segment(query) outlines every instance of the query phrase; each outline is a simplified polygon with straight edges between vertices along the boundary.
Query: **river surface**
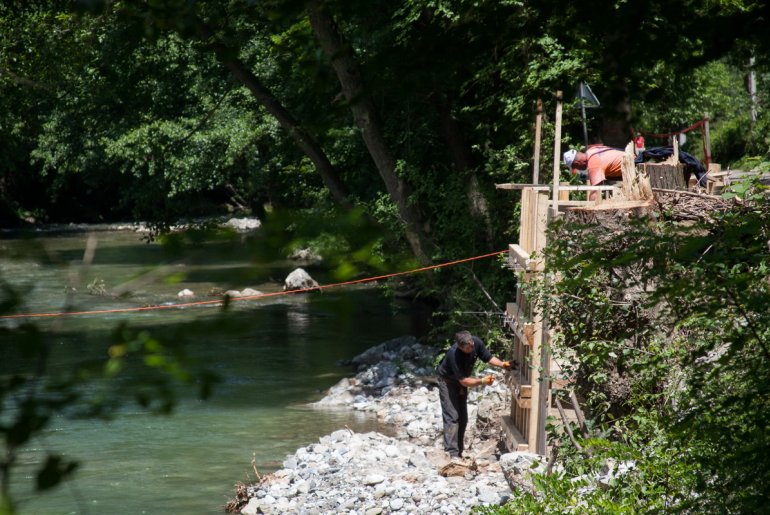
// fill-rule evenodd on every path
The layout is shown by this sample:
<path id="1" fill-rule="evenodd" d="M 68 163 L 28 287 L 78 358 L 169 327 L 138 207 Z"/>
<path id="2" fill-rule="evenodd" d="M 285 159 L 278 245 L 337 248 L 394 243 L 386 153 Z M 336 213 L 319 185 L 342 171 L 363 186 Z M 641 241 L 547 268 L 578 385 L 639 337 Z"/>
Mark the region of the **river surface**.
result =
<path id="1" fill-rule="evenodd" d="M 351 372 L 337 364 L 383 341 L 408 334 L 422 336 L 424 313 L 406 304 L 395 310 L 377 286 L 361 286 L 232 303 L 228 310 L 209 306 L 33 319 L 52 351 L 48 369 L 53 375 L 64 373 L 83 360 L 105 361 L 111 345 L 123 340 L 114 331 L 123 324 L 134 336 L 144 329 L 161 343 L 181 349 L 192 368 L 213 371 L 220 379 L 208 400 L 201 400 L 194 387 L 176 387 L 177 404 L 172 415 L 158 415 L 128 399 L 112 419 L 73 419 L 56 415 L 45 431 L 19 454 L 19 464 L 12 479 L 12 489 L 20 514 L 91 514 L 114 513 L 141 514 L 217 514 L 232 495 L 235 482 L 252 482 L 257 474 L 279 469 L 286 455 L 345 425 L 357 431 L 389 431 L 361 415 L 311 410 L 305 404 L 321 397 L 323 391 Z M 177 293 L 186 287 L 196 293 L 196 300 L 211 300 L 210 292 L 249 287 L 266 293 L 281 291 L 284 277 L 298 265 L 277 259 L 266 262 L 247 240 L 195 241 L 193 247 L 145 243 L 136 232 L 101 230 L 25 234 L 0 233 L 0 279 L 25 292 L 23 313 L 102 310 L 178 303 Z M 81 463 L 73 479 L 40 496 L 33 491 L 34 472 L 51 451 Z M 19 372 L 28 362 L 6 341 L 0 344 L 0 374 Z M 126 383 L 145 380 L 143 367 L 127 367 L 119 377 Z M 328 283 L 323 270 L 305 267 L 319 282 Z M 104 385 L 98 382 L 85 388 L 87 396 L 99 394 Z M 17 328 L 19 321 L 0 320 L 0 328 Z"/>

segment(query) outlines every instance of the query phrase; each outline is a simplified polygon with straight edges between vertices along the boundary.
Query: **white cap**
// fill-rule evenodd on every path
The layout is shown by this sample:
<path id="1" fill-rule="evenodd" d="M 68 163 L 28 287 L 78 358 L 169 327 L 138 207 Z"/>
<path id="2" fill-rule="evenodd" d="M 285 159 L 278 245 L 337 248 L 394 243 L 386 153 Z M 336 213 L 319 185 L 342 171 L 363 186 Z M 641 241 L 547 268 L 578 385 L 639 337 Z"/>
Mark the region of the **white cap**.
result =
<path id="1" fill-rule="evenodd" d="M 577 154 L 577 152 L 575 149 L 571 149 L 563 153 L 563 160 L 565 164 L 568 168 L 572 168 L 572 164 Z"/>

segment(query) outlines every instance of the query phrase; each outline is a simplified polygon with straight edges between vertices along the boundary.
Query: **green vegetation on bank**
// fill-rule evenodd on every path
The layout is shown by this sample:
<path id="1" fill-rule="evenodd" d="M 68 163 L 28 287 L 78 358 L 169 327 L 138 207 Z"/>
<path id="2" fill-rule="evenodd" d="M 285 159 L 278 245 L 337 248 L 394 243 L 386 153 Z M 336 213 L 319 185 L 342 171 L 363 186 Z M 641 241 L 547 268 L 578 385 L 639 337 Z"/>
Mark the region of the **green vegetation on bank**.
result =
<path id="1" fill-rule="evenodd" d="M 766 186 L 754 185 L 733 209 L 724 213 L 713 212 L 696 224 L 659 220 L 640 220 L 622 230 L 609 230 L 605 227 L 562 224 L 556 228 L 547 255 L 550 277 L 533 288 L 553 324 L 560 329 L 551 349 L 569 365 L 566 371 L 588 414 L 590 431 L 585 438 L 575 426 L 575 442 L 558 426 L 551 427 L 550 444 L 559 448 L 554 474 L 537 476 L 533 492 L 518 492 L 505 508 L 488 513 L 764 513 L 770 498 L 766 485 L 770 479 L 770 418 L 767 407 L 770 402 L 770 287 L 770 201 Z M 594 477 L 622 464 L 628 470 L 597 486 Z"/>

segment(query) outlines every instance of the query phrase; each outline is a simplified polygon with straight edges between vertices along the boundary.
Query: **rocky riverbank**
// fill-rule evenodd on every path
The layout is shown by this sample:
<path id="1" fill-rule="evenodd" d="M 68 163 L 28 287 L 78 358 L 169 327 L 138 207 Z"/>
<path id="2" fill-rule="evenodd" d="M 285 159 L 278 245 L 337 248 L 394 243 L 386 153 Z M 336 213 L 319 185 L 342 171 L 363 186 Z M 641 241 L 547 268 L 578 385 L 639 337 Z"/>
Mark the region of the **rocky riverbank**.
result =
<path id="1" fill-rule="evenodd" d="M 476 505 L 503 505 L 511 494 L 511 474 L 528 468 L 532 460 L 520 453 L 507 454 L 500 460 L 499 435 L 499 416 L 508 409 L 508 390 L 501 380 L 489 387 L 471 389 L 469 396 L 469 423 L 466 438 L 466 460 L 462 463 L 451 462 L 442 448 L 440 410 L 437 391 L 432 379 L 434 359 L 442 350 L 422 345 L 412 337 L 402 337 L 376 346 L 346 363 L 357 370 L 355 377 L 344 379 L 330 389 L 325 397 L 312 406 L 317 409 L 343 409 L 367 412 L 394 427 L 395 438 L 376 433 L 359 434 L 346 429 L 339 430 L 287 457 L 281 469 L 262 478 L 257 485 L 238 485 L 235 499 L 228 503 L 228 511 L 247 515 L 287 513 L 313 514 L 340 513 L 376 515 L 382 513 L 468 513 Z"/>

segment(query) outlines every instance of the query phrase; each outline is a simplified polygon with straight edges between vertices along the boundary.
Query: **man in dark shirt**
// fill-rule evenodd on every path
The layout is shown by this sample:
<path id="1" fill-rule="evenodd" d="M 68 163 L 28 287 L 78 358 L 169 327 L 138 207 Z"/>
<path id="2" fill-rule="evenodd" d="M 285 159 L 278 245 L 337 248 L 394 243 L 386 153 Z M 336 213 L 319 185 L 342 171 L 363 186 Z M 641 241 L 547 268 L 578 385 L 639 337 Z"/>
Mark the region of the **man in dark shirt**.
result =
<path id="1" fill-rule="evenodd" d="M 505 369 L 511 369 L 511 363 L 507 361 L 502 361 L 492 355 L 479 338 L 471 335 L 468 331 L 460 331 L 455 336 L 455 342 L 447 352 L 436 370 L 437 374 L 442 412 L 444 436 L 444 448 L 452 458 L 461 458 L 464 447 L 464 435 L 468 419 L 467 410 L 467 388 L 485 385 L 491 385 L 495 379 L 490 375 L 480 378 L 475 378 L 471 376 L 476 359 L 480 359 L 488 364 Z"/>

